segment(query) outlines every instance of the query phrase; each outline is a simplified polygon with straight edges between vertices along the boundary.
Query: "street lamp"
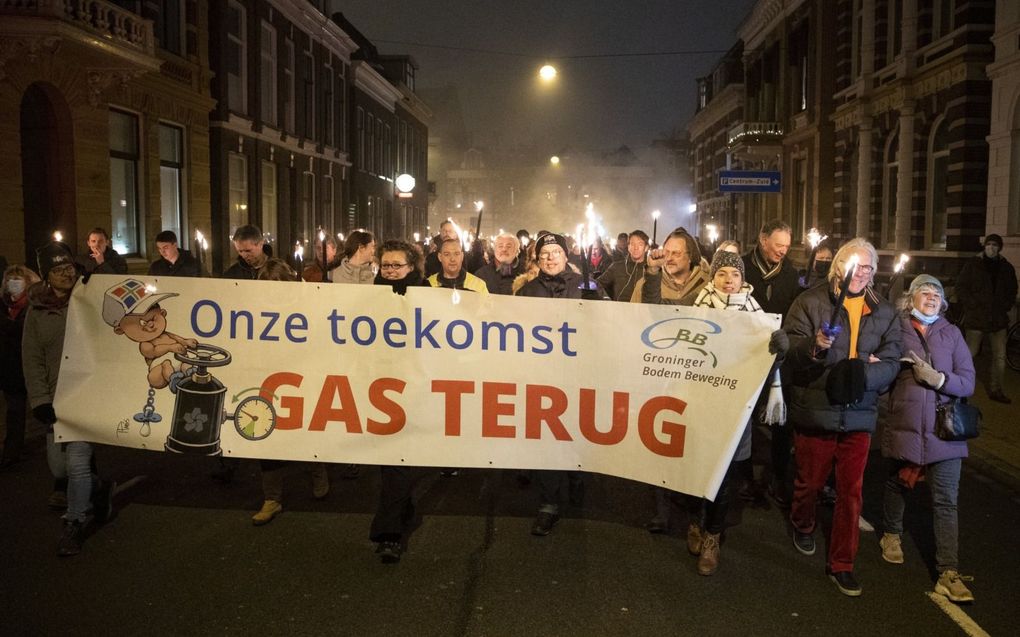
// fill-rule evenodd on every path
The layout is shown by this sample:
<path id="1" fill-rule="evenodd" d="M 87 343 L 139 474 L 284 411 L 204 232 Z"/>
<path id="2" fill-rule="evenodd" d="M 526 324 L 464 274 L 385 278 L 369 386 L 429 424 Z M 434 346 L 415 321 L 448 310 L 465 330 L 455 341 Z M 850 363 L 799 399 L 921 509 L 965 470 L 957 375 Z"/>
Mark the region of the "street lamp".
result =
<path id="1" fill-rule="evenodd" d="M 661 210 L 656 210 L 652 212 L 653 222 L 653 233 L 652 244 L 657 246 L 657 221 L 661 214 Z"/>
<path id="2" fill-rule="evenodd" d="M 554 155 L 550 157 L 550 164 L 554 166 L 558 166 L 560 164 L 560 160 L 559 156 L 555 155 Z"/>
<path id="3" fill-rule="evenodd" d="M 550 64 L 545 64 L 540 68 L 539 72 L 539 76 L 543 82 L 550 82 L 554 80 L 557 75 L 557 69 Z"/>

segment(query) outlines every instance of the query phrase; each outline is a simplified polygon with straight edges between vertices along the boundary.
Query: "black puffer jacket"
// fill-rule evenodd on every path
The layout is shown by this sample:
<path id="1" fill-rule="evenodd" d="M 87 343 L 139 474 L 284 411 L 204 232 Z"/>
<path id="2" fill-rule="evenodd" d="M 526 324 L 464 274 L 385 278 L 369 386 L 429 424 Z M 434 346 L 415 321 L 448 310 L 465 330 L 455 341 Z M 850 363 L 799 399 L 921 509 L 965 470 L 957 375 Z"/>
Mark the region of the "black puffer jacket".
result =
<path id="1" fill-rule="evenodd" d="M 991 332 L 1007 329 L 1009 323 L 1008 314 L 1015 304 L 1018 288 L 1015 270 L 1008 260 L 1000 256 L 994 259 L 988 259 L 983 254 L 967 260 L 956 282 L 956 294 L 963 307 L 963 329 Z"/>
<path id="2" fill-rule="evenodd" d="M 24 322 L 28 309 L 27 304 L 21 306 L 12 320 L 9 308 L 18 306 L 5 291 L 0 300 L 0 388 L 5 392 L 20 394 L 26 394 L 25 381 L 22 368 L 22 338 Z"/>
<path id="3" fill-rule="evenodd" d="M 600 299 L 604 297 L 604 291 L 596 285 L 595 289 L 586 293 L 580 288 L 583 277 L 569 268 L 557 275 L 550 276 L 542 272 L 534 279 L 527 283 L 517 292 L 517 296 L 548 298 L 559 298 L 580 299 L 586 296 L 591 299 Z"/>
<path id="4" fill-rule="evenodd" d="M 782 378 L 788 389 L 788 419 L 798 431 L 850 432 L 857 431 L 874 432 L 877 420 L 877 396 L 892 383 L 900 369 L 901 331 L 898 316 L 893 306 L 883 300 L 870 288 L 865 293 L 865 309 L 861 321 L 857 344 L 858 358 L 867 361 L 872 354 L 881 361 L 865 365 L 866 386 L 863 399 L 851 405 L 834 405 L 829 402 L 826 386 L 830 370 L 836 363 L 849 357 L 850 336 L 848 312 L 841 307 L 839 324 L 845 326 L 829 350 L 821 352 L 820 359 L 813 356 L 816 334 L 823 322 L 828 322 L 837 301 L 827 286 L 817 286 L 801 293 L 793 303 L 785 317 L 783 328 L 789 336 L 790 347 L 782 367 Z"/>

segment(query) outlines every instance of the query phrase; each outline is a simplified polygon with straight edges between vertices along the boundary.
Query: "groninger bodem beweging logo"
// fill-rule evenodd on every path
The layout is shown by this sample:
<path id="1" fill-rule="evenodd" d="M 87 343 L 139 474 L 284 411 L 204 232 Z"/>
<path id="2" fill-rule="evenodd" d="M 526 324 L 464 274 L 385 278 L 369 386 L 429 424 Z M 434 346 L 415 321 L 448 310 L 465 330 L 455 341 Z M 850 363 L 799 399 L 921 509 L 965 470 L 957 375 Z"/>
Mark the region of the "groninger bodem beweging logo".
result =
<path id="1" fill-rule="evenodd" d="M 661 351 L 670 349 L 669 353 L 643 352 L 642 359 L 644 363 L 642 375 L 703 383 L 716 387 L 722 386 L 732 390 L 736 388 L 737 380 L 722 374 L 705 373 L 710 369 L 715 369 L 718 365 L 717 357 L 710 347 L 710 338 L 722 334 L 724 329 L 718 324 L 704 319 L 677 317 L 658 321 L 645 328 L 641 334 L 641 342 L 648 348 Z"/>

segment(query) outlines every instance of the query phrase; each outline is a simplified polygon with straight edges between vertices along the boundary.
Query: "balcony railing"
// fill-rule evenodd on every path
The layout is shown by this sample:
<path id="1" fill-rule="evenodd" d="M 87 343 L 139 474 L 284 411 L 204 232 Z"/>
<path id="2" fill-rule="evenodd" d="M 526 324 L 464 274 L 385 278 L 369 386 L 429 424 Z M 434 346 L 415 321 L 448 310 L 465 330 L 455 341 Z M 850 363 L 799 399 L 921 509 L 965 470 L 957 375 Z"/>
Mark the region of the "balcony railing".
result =
<path id="1" fill-rule="evenodd" d="M 53 18 L 72 24 L 111 43 L 131 48 L 150 56 L 155 56 L 155 40 L 152 22 L 105 0 L 0 0 L 0 15 L 11 15 L 32 17 Z"/>
<path id="2" fill-rule="evenodd" d="M 731 145 L 738 143 L 771 143 L 780 141 L 784 133 L 782 125 L 777 122 L 741 122 L 731 128 L 728 132 L 728 143 Z"/>

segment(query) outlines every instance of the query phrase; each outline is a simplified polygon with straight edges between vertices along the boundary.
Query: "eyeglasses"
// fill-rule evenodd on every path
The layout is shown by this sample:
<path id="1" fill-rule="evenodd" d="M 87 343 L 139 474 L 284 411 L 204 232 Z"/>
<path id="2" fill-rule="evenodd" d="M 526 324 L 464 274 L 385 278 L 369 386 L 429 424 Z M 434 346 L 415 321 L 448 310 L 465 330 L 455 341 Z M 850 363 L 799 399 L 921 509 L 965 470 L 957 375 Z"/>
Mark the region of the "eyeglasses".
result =
<path id="1" fill-rule="evenodd" d="M 550 250 L 541 253 L 536 257 L 539 259 L 546 260 L 550 260 L 558 258 L 563 256 L 564 252 L 561 250 Z"/>
<path id="2" fill-rule="evenodd" d="M 408 265 L 408 263 L 382 263 L 380 266 L 381 269 L 386 270 L 394 270 L 399 269 Z"/>
<path id="3" fill-rule="evenodd" d="M 872 274 L 874 271 L 874 267 L 870 265 L 857 265 L 854 272 L 859 272 L 862 274 Z"/>

